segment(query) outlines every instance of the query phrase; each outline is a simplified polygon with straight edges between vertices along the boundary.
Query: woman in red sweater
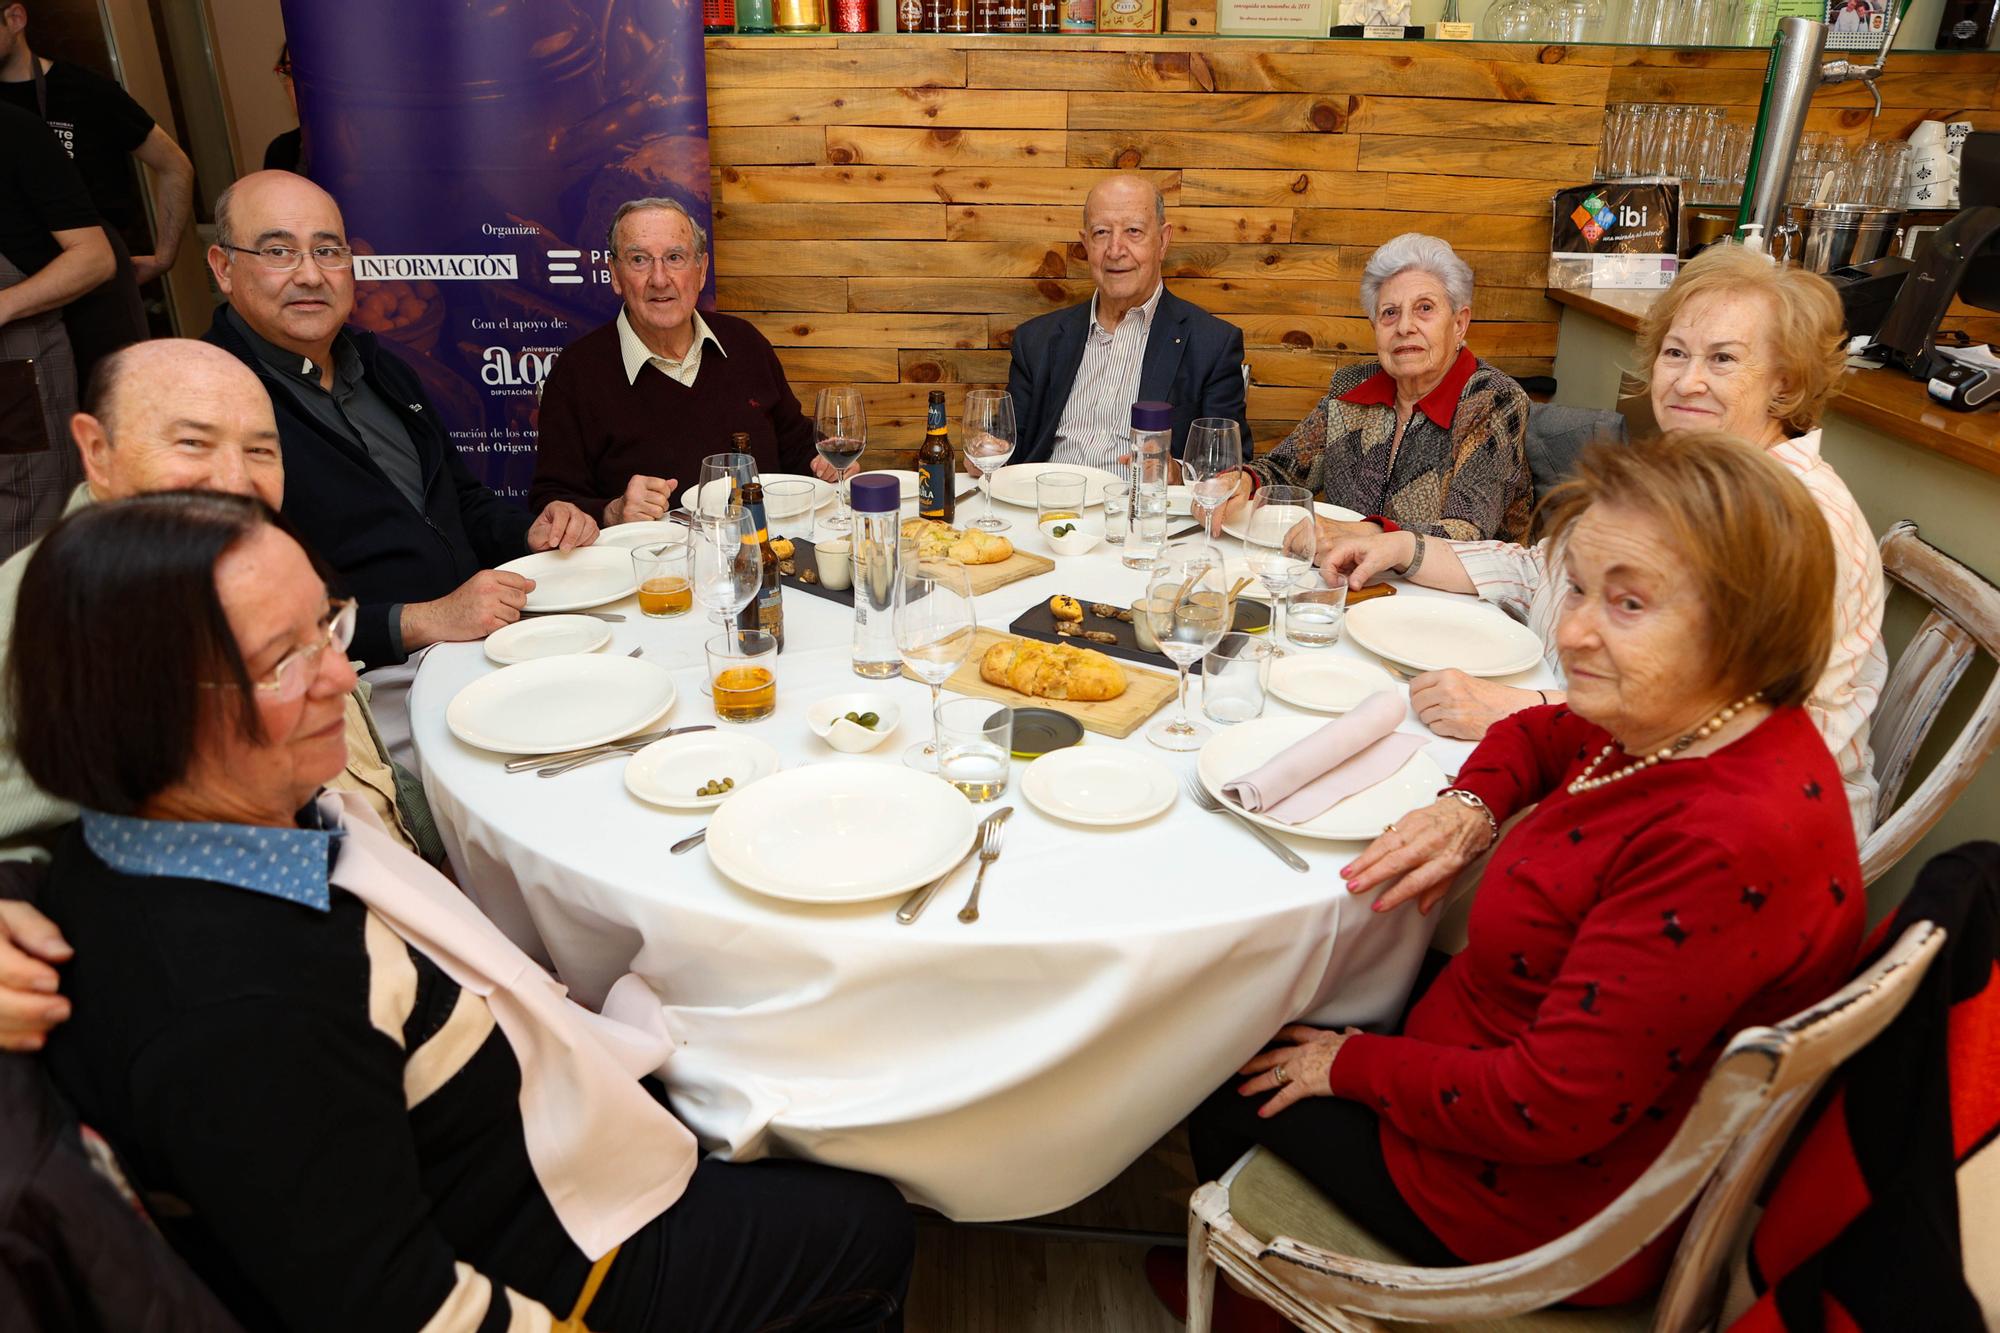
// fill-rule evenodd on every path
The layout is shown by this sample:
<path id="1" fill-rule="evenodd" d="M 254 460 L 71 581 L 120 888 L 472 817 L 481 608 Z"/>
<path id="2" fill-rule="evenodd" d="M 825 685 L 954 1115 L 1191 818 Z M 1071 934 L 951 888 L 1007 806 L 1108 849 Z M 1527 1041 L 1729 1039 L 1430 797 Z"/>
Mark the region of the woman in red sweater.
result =
<path id="1" fill-rule="evenodd" d="M 1575 480 L 1552 499 L 1551 533 L 1569 568 L 1558 645 L 1571 688 L 1567 704 L 1525 710 L 1496 724 L 1437 802 L 1398 821 L 1342 872 L 1350 893 L 1379 892 L 1375 911 L 1414 901 L 1427 913 L 1511 816 L 1534 807 L 1498 848 L 1476 890 L 1466 946 L 1409 1008 L 1399 1036 L 1288 1027 L 1195 1114 L 1190 1133 L 1201 1178 L 1212 1179 L 1253 1143 L 1275 1150 L 1362 1225 L 1414 1262 L 1437 1265 L 1503 1259 L 1549 1241 L 1593 1216 L 1640 1176 L 1671 1138 L 1725 1042 L 1742 1027 L 1776 1021 L 1832 992 L 1851 972 L 1864 922 L 1861 872 L 1837 768 L 1801 705 L 1828 654 L 1835 558 L 1826 526 L 1807 490 L 1783 469 L 1724 435 L 1678 435 L 1665 442 L 1585 451 Z M 1659 1283 L 1679 1230 L 1673 1228 L 1578 1300 L 1612 1304 L 1641 1296 Z"/>

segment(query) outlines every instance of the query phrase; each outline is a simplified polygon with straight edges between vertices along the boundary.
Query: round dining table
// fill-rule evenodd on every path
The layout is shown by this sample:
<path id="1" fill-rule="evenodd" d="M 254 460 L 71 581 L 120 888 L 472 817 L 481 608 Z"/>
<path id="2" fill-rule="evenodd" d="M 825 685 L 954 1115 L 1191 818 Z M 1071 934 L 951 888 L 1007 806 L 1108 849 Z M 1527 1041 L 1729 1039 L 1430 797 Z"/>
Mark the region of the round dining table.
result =
<path id="1" fill-rule="evenodd" d="M 767 898 L 724 877 L 703 850 L 672 856 L 669 845 L 703 827 L 709 814 L 654 807 L 627 793 L 618 759 L 550 778 L 505 771 L 503 756 L 462 743 L 446 727 L 446 706 L 461 689 L 497 668 L 475 643 L 438 646 L 425 656 L 411 692 L 410 719 L 428 795 L 462 886 L 524 950 L 548 963 L 580 1002 L 595 1006 L 619 977 L 636 971 L 657 993 L 678 1048 L 662 1072 L 675 1111 L 712 1150 L 738 1160 L 782 1154 L 883 1175 L 913 1200 L 963 1222 L 1015 1219 L 1057 1211 L 1099 1189 L 1158 1140 L 1289 1020 L 1332 1026 L 1385 1024 L 1399 1015 L 1436 921 L 1409 908 L 1377 914 L 1337 874 L 1366 844 L 1282 835 L 1310 869 L 1290 870 L 1230 815 L 1205 812 L 1182 789 L 1169 809 L 1133 827 L 1089 827 L 1046 816 L 1021 797 L 1021 759 L 1000 802 L 1015 807 L 972 925 L 957 919 L 976 867 L 964 866 L 913 925 L 895 920 L 901 896 L 834 907 Z M 836 760 L 891 765 L 930 728 L 928 687 L 909 679 L 865 682 L 850 669 L 851 609 L 815 594 L 787 588 L 776 713 L 756 723 L 717 725 L 769 742 L 786 769 Z M 717 721 L 702 689 L 702 642 L 717 629 L 699 610 L 676 619 L 647 619 L 630 598 L 599 609 L 624 615 L 604 651 L 675 664 L 678 699 L 662 726 Z M 1122 566 L 1119 545 L 1103 545 L 977 598 L 979 624 L 999 629 L 1054 593 L 1127 606 L 1142 592 L 1146 574 Z M 903 713 L 895 735 L 859 758 L 835 753 L 805 722 L 813 700 L 859 688 L 888 691 Z M 1141 728 L 1123 740 L 1089 732 L 1082 744 L 1150 753 L 1185 778 L 1196 758 L 1153 747 Z M 1453 774 L 1473 747 L 1434 737 L 1409 713 L 1400 729 L 1430 739 L 1424 751 Z M 1052 556 L 1030 510 L 1000 505 L 1018 549 Z M 1540 663 L 1508 683 L 1548 688 L 1555 676 Z M 906 813 L 881 809 L 880 838 L 898 839 Z M 1374 659 L 1344 637 L 1324 654 Z M 1315 717 L 1271 698 L 1264 716 Z M 1217 541 L 1231 567 L 1244 565 L 1241 542 Z M 1404 585 L 1399 597 L 1452 596 Z M 774 526 L 808 535 L 804 518 Z M 1101 507 L 1081 523 L 1102 532 Z"/>

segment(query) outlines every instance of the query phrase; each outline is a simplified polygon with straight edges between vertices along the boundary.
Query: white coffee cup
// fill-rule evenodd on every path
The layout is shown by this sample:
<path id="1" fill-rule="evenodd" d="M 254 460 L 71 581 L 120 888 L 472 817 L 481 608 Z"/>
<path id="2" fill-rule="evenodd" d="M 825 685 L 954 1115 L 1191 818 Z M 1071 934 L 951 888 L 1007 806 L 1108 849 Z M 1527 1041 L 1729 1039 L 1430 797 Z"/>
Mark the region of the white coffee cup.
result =
<path id="1" fill-rule="evenodd" d="M 832 591 L 841 591 L 851 587 L 851 542 L 844 539 L 819 542 L 815 548 L 818 574 L 822 586 Z"/>

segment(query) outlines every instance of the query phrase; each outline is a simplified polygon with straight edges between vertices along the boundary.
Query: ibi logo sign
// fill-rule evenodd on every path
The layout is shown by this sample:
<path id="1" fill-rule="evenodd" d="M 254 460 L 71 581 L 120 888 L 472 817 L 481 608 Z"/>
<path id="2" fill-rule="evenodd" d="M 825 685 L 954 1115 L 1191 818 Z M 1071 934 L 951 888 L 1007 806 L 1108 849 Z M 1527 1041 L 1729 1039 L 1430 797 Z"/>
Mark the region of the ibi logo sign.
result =
<path id="1" fill-rule="evenodd" d="M 1640 228 L 1647 226 L 1648 208 L 1642 207 L 1635 208 L 1627 204 L 1614 209 L 1597 194 L 1591 194 L 1569 215 L 1587 242 L 1594 244 L 1615 226 L 1630 228 Z"/>

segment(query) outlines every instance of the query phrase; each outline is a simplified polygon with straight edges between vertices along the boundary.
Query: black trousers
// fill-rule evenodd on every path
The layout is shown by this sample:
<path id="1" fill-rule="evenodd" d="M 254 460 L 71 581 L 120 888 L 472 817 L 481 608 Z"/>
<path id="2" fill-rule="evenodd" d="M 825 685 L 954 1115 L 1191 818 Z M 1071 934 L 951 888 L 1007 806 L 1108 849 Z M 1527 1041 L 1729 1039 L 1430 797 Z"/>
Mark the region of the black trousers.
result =
<path id="1" fill-rule="evenodd" d="M 681 1199 L 622 1248 L 584 1322 L 599 1333 L 858 1333 L 877 1329 L 899 1333 L 913 1259 L 915 1221 L 895 1187 L 876 1177 L 802 1161 L 768 1160 L 740 1164 L 705 1158 L 698 1166 Z"/>
<path id="2" fill-rule="evenodd" d="M 1244 1079 L 1232 1076 L 1197 1108 L 1189 1120 L 1190 1150 L 1199 1181 L 1217 1180 L 1246 1150 L 1260 1146 L 1275 1153 L 1371 1235 L 1417 1266 L 1459 1266 L 1465 1262 L 1446 1247 L 1402 1198 L 1388 1171 L 1380 1144 L 1379 1118 L 1371 1107 L 1339 1097 L 1315 1097 L 1296 1103 L 1274 1117 L 1263 1119 L 1256 1113 L 1271 1093 L 1244 1098 L 1236 1090 Z M 1425 959 L 1409 1003 L 1414 1005 L 1448 959 L 1434 951 Z"/>

